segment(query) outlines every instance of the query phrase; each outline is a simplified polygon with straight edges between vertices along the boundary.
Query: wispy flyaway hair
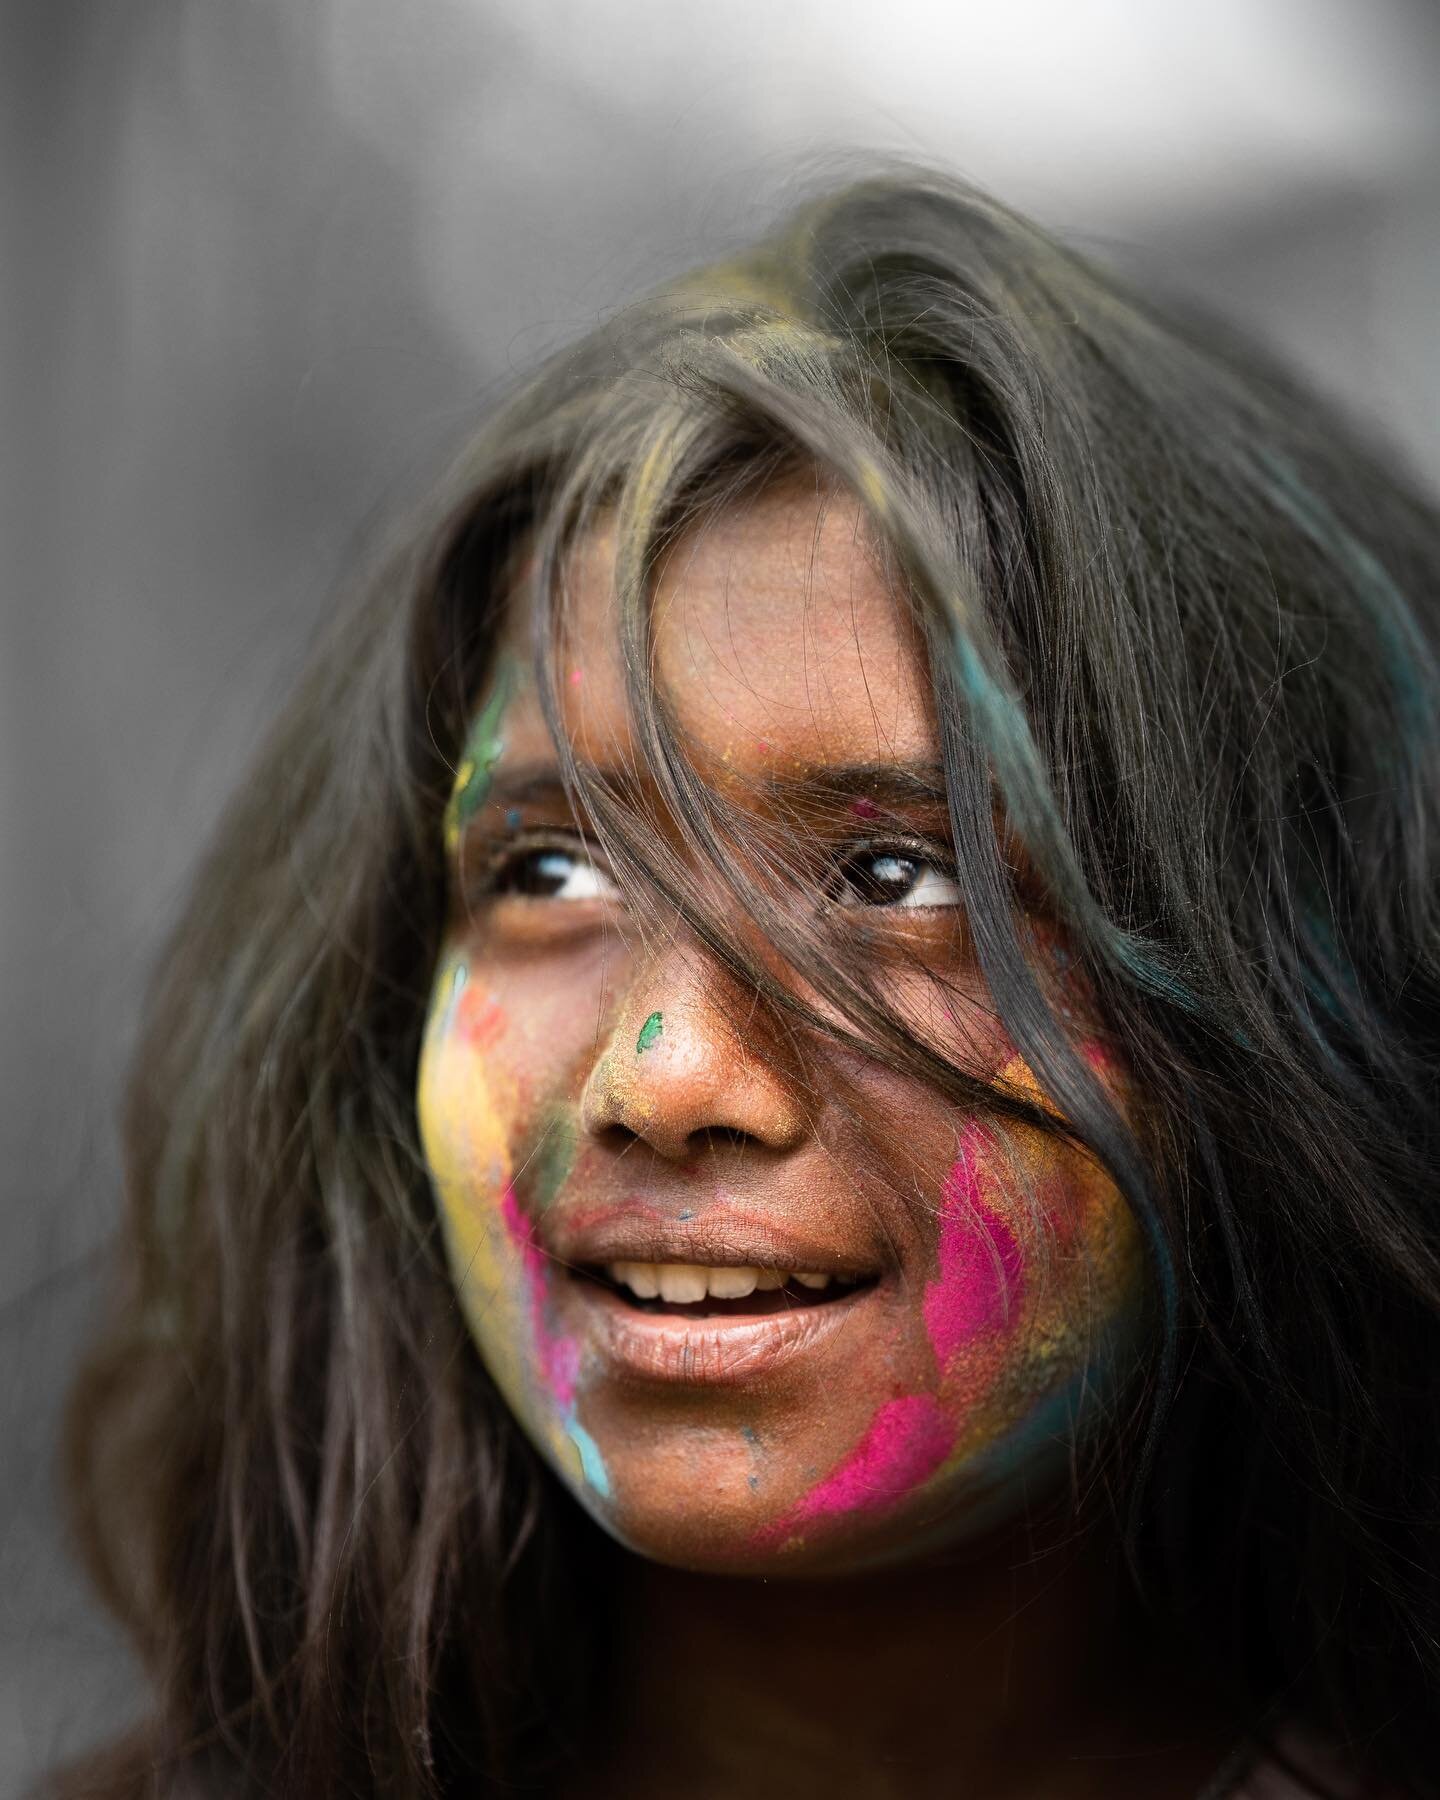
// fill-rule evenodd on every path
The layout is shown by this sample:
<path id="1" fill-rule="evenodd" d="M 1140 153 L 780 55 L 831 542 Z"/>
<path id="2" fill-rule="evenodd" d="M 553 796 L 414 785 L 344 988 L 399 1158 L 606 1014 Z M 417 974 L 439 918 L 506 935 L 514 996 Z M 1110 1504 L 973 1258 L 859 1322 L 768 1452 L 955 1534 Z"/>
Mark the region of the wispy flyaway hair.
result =
<path id="1" fill-rule="evenodd" d="M 555 359 L 493 418 L 383 575 L 327 636 L 262 761 L 230 810 L 157 981 L 128 1117 L 126 1287 L 72 1405 L 70 1471 L 81 1536 L 102 1589 L 147 1654 L 158 1694 L 152 1723 L 74 1779 L 73 1793 L 272 1792 L 401 1796 L 525 1791 L 583 1730 L 587 1669 L 602 1650 L 613 1552 L 538 1466 L 465 1337 L 438 1242 L 411 1098 L 426 996 L 447 916 L 442 815 L 510 587 L 535 588 L 538 670 L 555 712 L 569 550 L 602 512 L 612 526 L 637 753 L 681 832 L 662 835 L 570 757 L 567 773 L 631 887 L 661 897 L 703 944 L 778 1007 L 804 1011 L 747 950 L 742 915 L 828 1003 L 826 1027 L 965 1103 L 978 1083 L 908 1032 L 827 939 L 784 905 L 785 844 L 755 835 L 687 757 L 683 696 L 655 690 L 647 604 L 657 570 L 686 527 L 784 476 L 857 496 L 928 649 L 968 931 L 997 1012 L 1071 1130 L 1106 1163 L 1144 1227 L 1156 1307 L 1146 1380 L 1090 1472 L 1086 1506 L 1113 1499 L 1149 1609 L 1229 1682 L 1247 1718 L 1308 1721 L 1409 1794 L 1440 1796 L 1440 1208 L 1440 519 L 1387 458 L 1259 354 L 1142 296 L 986 197 L 909 173 L 813 202 L 750 252 L 665 287 Z M 1146 1104 L 1127 1125 L 1074 1049 L 1024 939 L 1025 904 L 1037 898 L 1060 923 Z"/>

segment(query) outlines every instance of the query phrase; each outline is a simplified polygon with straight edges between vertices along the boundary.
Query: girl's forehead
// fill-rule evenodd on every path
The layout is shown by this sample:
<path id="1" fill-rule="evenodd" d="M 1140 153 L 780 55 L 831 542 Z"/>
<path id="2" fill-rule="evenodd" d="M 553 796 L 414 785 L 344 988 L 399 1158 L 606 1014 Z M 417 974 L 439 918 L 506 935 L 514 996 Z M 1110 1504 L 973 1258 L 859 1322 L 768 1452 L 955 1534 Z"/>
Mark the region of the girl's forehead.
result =
<path id="1" fill-rule="evenodd" d="M 677 540 L 658 573 L 653 599 L 654 674 L 700 754 L 736 775 L 761 777 L 824 763 L 924 763 L 937 756 L 933 699 L 918 626 L 873 546 L 860 504 L 846 495 L 820 495 L 796 482 L 725 508 Z M 616 536 L 613 522 L 603 518 L 578 541 L 564 572 L 564 645 L 558 677 L 567 730 L 580 759 L 605 763 L 625 754 L 631 735 L 619 639 L 619 609 L 615 591 Z M 545 730 L 534 695 L 521 692 L 506 728 L 518 754 L 537 755 Z M 530 627 L 523 604 L 512 609 L 507 634 L 520 662 L 526 661 Z"/>

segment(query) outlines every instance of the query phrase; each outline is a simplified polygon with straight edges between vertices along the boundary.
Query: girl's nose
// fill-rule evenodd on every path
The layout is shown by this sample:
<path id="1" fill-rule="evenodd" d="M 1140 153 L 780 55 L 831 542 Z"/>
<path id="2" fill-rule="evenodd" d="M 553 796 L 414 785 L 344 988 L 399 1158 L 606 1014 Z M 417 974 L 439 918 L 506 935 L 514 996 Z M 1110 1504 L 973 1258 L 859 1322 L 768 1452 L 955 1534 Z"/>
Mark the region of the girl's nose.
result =
<path id="1" fill-rule="evenodd" d="M 778 1153 L 799 1147 L 809 1127 L 795 1087 L 781 1067 L 773 1045 L 757 1041 L 761 1014 L 752 995 L 743 1001 L 703 953 L 677 948 L 639 973 L 620 1002 L 612 1031 L 590 1073 L 581 1100 L 581 1128 L 591 1136 L 623 1148 L 637 1139 L 675 1163 L 690 1160 L 717 1135 Z M 737 1017 L 742 1008 L 748 1023 L 742 1028 Z"/>

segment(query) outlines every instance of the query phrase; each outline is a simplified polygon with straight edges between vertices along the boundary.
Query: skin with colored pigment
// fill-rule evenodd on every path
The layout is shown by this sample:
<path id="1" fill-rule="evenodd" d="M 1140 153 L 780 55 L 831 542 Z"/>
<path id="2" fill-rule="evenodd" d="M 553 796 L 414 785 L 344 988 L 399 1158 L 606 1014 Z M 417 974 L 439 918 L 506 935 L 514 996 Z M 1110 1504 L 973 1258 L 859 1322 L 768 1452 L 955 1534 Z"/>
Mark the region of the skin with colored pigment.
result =
<path id="1" fill-rule="evenodd" d="M 1074 1436 L 1101 1415 L 1133 1343 L 1144 1297 L 1139 1233 L 1113 1182 L 1092 1158 L 1054 1133 L 980 1109 L 966 1114 L 877 1060 L 794 1038 L 693 940 L 655 913 L 637 918 L 572 820 L 558 774 L 539 702 L 518 655 L 530 625 L 517 603 L 507 629 L 512 652 L 482 700 L 447 822 L 458 897 L 435 987 L 419 1077 L 420 1123 L 458 1293 L 483 1360 L 522 1426 L 585 1507 L 625 1544 L 659 1562 L 718 1574 L 826 1574 L 890 1567 L 967 1541 L 1058 1480 Z M 742 803 L 804 818 L 827 860 L 813 877 L 814 905 L 842 906 L 856 956 L 875 955 L 896 1013 L 976 1074 L 1051 1111 L 999 1024 L 970 957 L 946 855 L 945 799 L 919 780 L 939 760 L 931 696 L 920 648 L 866 543 L 854 502 L 784 487 L 718 516 L 671 554 L 655 592 L 657 677 L 679 700 L 698 764 Z M 776 1266 L 835 1272 L 825 1300 L 794 1310 L 753 1356 L 736 1354 L 730 1319 L 675 1328 L 585 1273 L 618 1260 L 761 1264 L 771 1243 Z M 577 758 L 614 769 L 632 762 L 612 592 L 614 547 L 602 523 L 576 552 L 568 580 L 568 659 L 585 681 L 561 680 L 564 722 Z M 1129 1087 L 1092 1042 L 1083 981 L 1051 960 L 1068 1027 L 1122 1107 Z"/>
<path id="2" fill-rule="evenodd" d="M 600 1498 L 609 1495 L 603 1457 L 575 1413 L 579 1347 L 555 1321 L 549 1299 L 550 1268 L 529 1215 L 522 1212 L 511 1177 L 516 1163 L 505 1125 L 514 1094 L 503 1073 L 503 1051 L 510 1025 L 498 1002 L 478 985 L 463 954 L 442 963 L 425 1049 L 421 1120 L 450 1257 L 462 1300 L 497 1385 L 519 1417 L 537 1416 L 543 1424 L 543 1448 L 560 1467 Z M 537 1200 L 562 1183 L 570 1153 L 568 1119 L 552 1117 L 529 1151 Z M 482 1018 L 484 1031 L 471 1029 L 466 1018 Z M 480 1192 L 487 1196 L 484 1206 L 469 1203 Z"/>
<path id="3" fill-rule="evenodd" d="M 515 666 L 509 658 L 502 658 L 493 678 L 490 695 L 472 725 L 446 813 L 444 828 L 447 850 L 453 855 L 458 847 L 462 833 L 483 803 L 489 791 L 492 770 L 503 749 L 499 728 L 516 676 Z"/>

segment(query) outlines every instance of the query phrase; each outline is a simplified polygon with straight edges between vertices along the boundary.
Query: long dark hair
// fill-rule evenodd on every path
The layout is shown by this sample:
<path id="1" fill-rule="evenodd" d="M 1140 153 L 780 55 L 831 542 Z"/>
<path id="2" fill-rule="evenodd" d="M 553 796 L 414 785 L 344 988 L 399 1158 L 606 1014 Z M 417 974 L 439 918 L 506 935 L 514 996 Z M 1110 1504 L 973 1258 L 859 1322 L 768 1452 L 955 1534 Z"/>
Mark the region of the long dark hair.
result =
<path id="1" fill-rule="evenodd" d="M 410 1796 L 531 1786 L 581 1742 L 614 1551 L 537 1464 L 467 1340 L 448 1280 L 415 1129 L 413 1091 L 422 1017 L 448 906 L 440 819 L 517 550 L 552 600 L 565 548 L 601 505 L 618 521 L 625 644 L 642 751 L 701 861 L 737 826 L 687 765 L 680 722 L 648 685 L 643 597 L 657 558 L 687 520 L 786 469 L 809 468 L 860 497 L 928 638 L 970 930 L 996 1009 L 1076 1134 L 1106 1160 L 1145 1227 L 1159 1309 L 1142 1400 L 1102 1476 L 1122 1504 L 1133 1575 L 1152 1614 L 1229 1682 L 1245 1716 L 1305 1721 L 1414 1796 L 1438 1796 L 1440 1455 L 1440 918 L 1439 519 L 1386 460 L 1267 361 L 1207 326 L 1153 305 L 989 199 L 908 172 L 810 204 L 760 247 L 639 303 L 540 373 L 492 423 L 371 589 L 336 624 L 220 830 L 156 983 L 129 1106 L 124 1292 L 72 1400 L 68 1467 L 79 1537 L 103 1594 L 137 1638 L 157 1684 L 154 1719 L 69 1780 L 73 1793 L 244 1791 Z M 995 793 L 1147 1097 L 1143 1121 L 1127 1127 L 1076 1056 L 1023 951 L 1012 865 L 993 829 Z M 871 1051 L 973 1100 L 974 1084 L 907 1033 L 814 937 L 785 946 Z M 659 843 L 613 819 L 630 877 L 661 886 L 712 951 L 763 986 L 765 977 Z"/>

